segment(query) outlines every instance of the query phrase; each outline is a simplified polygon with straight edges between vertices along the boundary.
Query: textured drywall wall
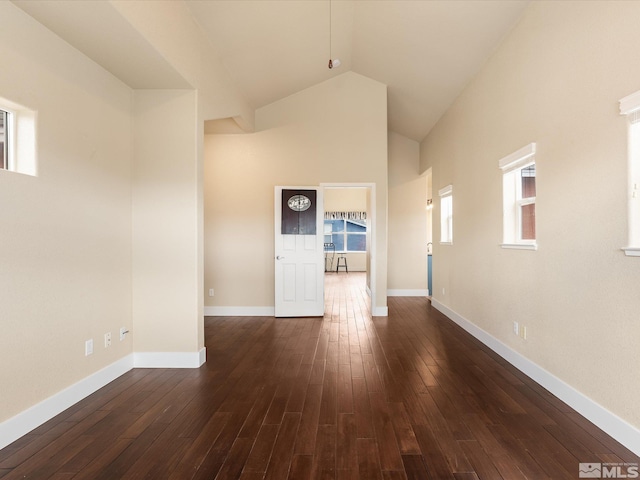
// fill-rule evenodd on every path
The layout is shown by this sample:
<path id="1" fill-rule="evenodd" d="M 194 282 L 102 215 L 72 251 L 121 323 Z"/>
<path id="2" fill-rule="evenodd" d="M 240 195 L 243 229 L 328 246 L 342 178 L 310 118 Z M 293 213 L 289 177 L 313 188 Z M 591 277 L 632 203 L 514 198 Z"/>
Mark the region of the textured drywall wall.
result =
<path id="1" fill-rule="evenodd" d="M 454 238 L 452 246 L 434 244 L 434 296 L 440 302 L 634 426 L 640 428 L 640 380 L 638 340 L 640 336 L 640 263 L 619 250 L 626 244 L 627 155 L 626 120 L 618 112 L 618 99 L 640 89 L 640 64 L 638 58 L 640 2 L 585 2 L 532 2 L 518 25 L 421 145 L 421 171 L 432 168 L 434 192 L 448 184 L 454 185 Z M 502 250 L 502 177 L 497 161 L 531 142 L 536 142 L 537 193 L 536 212 L 538 251 Z M 528 328 L 528 340 L 523 340 L 512 333 L 513 320 Z M 434 238 L 439 238 L 438 198 L 434 199 Z"/>
<path id="2" fill-rule="evenodd" d="M 1 2 L 0 57 L 4 65 L 11 65 L 0 76 L 1 96 L 36 111 L 38 163 L 37 177 L 0 170 L 0 324 L 3 332 L 0 336 L 0 421 L 7 419 L 127 355 L 132 351 L 131 337 L 118 341 L 118 327 L 131 328 L 131 224 L 132 90 L 8 2 Z M 94 340 L 94 355 L 84 356 L 85 339 Z M 112 347 L 104 348 L 103 336 L 106 332 L 112 332 Z"/>
<path id="3" fill-rule="evenodd" d="M 215 288 L 215 297 L 205 297 L 206 306 L 272 306 L 274 301 L 273 228 L 273 189 L 275 185 L 318 185 L 322 183 L 374 183 L 376 187 L 377 230 L 376 235 L 376 278 L 379 295 L 376 305 L 386 308 L 387 150 L 386 107 L 386 86 L 356 74 L 348 72 L 256 111 L 257 133 L 244 135 L 207 135 L 205 139 L 205 289 Z"/>

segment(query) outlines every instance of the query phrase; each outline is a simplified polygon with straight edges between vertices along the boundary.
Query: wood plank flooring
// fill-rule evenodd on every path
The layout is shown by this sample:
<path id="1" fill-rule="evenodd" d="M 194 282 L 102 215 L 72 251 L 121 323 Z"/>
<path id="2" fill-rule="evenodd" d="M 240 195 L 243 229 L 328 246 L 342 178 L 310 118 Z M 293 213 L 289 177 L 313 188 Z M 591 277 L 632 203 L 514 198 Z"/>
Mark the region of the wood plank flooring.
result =
<path id="1" fill-rule="evenodd" d="M 211 317 L 205 320 L 207 363 L 198 370 L 135 369 L 0 451 L 0 479 L 24 479 L 242 479 L 340 479 L 387 480 L 404 479 L 578 479 L 579 462 L 638 463 L 640 459 L 475 340 L 434 309 L 424 297 L 389 298 L 389 317 L 371 317 L 363 273 L 327 274 L 325 318 Z"/>

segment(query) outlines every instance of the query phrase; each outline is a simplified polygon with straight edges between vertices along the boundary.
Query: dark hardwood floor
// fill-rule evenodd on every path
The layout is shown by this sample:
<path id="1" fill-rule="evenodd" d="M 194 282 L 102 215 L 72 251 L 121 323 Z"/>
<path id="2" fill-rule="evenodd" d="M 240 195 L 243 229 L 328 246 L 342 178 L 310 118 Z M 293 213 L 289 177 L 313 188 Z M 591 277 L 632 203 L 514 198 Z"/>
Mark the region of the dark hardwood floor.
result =
<path id="1" fill-rule="evenodd" d="M 371 319 L 363 274 L 343 273 L 327 275 L 325 318 L 209 317 L 205 323 L 208 362 L 198 370 L 134 369 L 22 438 L 0 451 L 0 479 L 115 479 L 387 479 L 576 479 L 580 462 L 639 463 L 640 459 L 500 358 L 431 307 L 424 297 L 389 298 L 389 317 Z"/>

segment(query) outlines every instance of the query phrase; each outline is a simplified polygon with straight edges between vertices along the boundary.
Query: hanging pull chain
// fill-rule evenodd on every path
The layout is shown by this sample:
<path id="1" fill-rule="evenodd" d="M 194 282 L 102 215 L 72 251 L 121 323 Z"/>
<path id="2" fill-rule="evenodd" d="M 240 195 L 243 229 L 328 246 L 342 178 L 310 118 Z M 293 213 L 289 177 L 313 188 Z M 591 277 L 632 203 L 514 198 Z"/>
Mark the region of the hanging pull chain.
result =
<path id="1" fill-rule="evenodd" d="M 331 69 L 333 68 L 332 55 L 332 9 L 331 0 L 329 0 L 329 46 L 330 58 L 328 64 L 328 68 Z"/>

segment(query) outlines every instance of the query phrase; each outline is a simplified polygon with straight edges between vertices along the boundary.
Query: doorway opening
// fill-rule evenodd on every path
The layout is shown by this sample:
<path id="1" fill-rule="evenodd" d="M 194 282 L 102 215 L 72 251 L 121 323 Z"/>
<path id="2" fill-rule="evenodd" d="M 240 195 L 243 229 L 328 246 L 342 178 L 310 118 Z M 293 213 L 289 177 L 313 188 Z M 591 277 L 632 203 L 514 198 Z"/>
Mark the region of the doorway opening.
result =
<path id="1" fill-rule="evenodd" d="M 325 258 L 325 299 L 334 298 L 336 289 L 367 292 L 369 308 L 375 304 L 375 203 L 375 184 L 321 184 L 324 189 L 324 232 Z"/>

